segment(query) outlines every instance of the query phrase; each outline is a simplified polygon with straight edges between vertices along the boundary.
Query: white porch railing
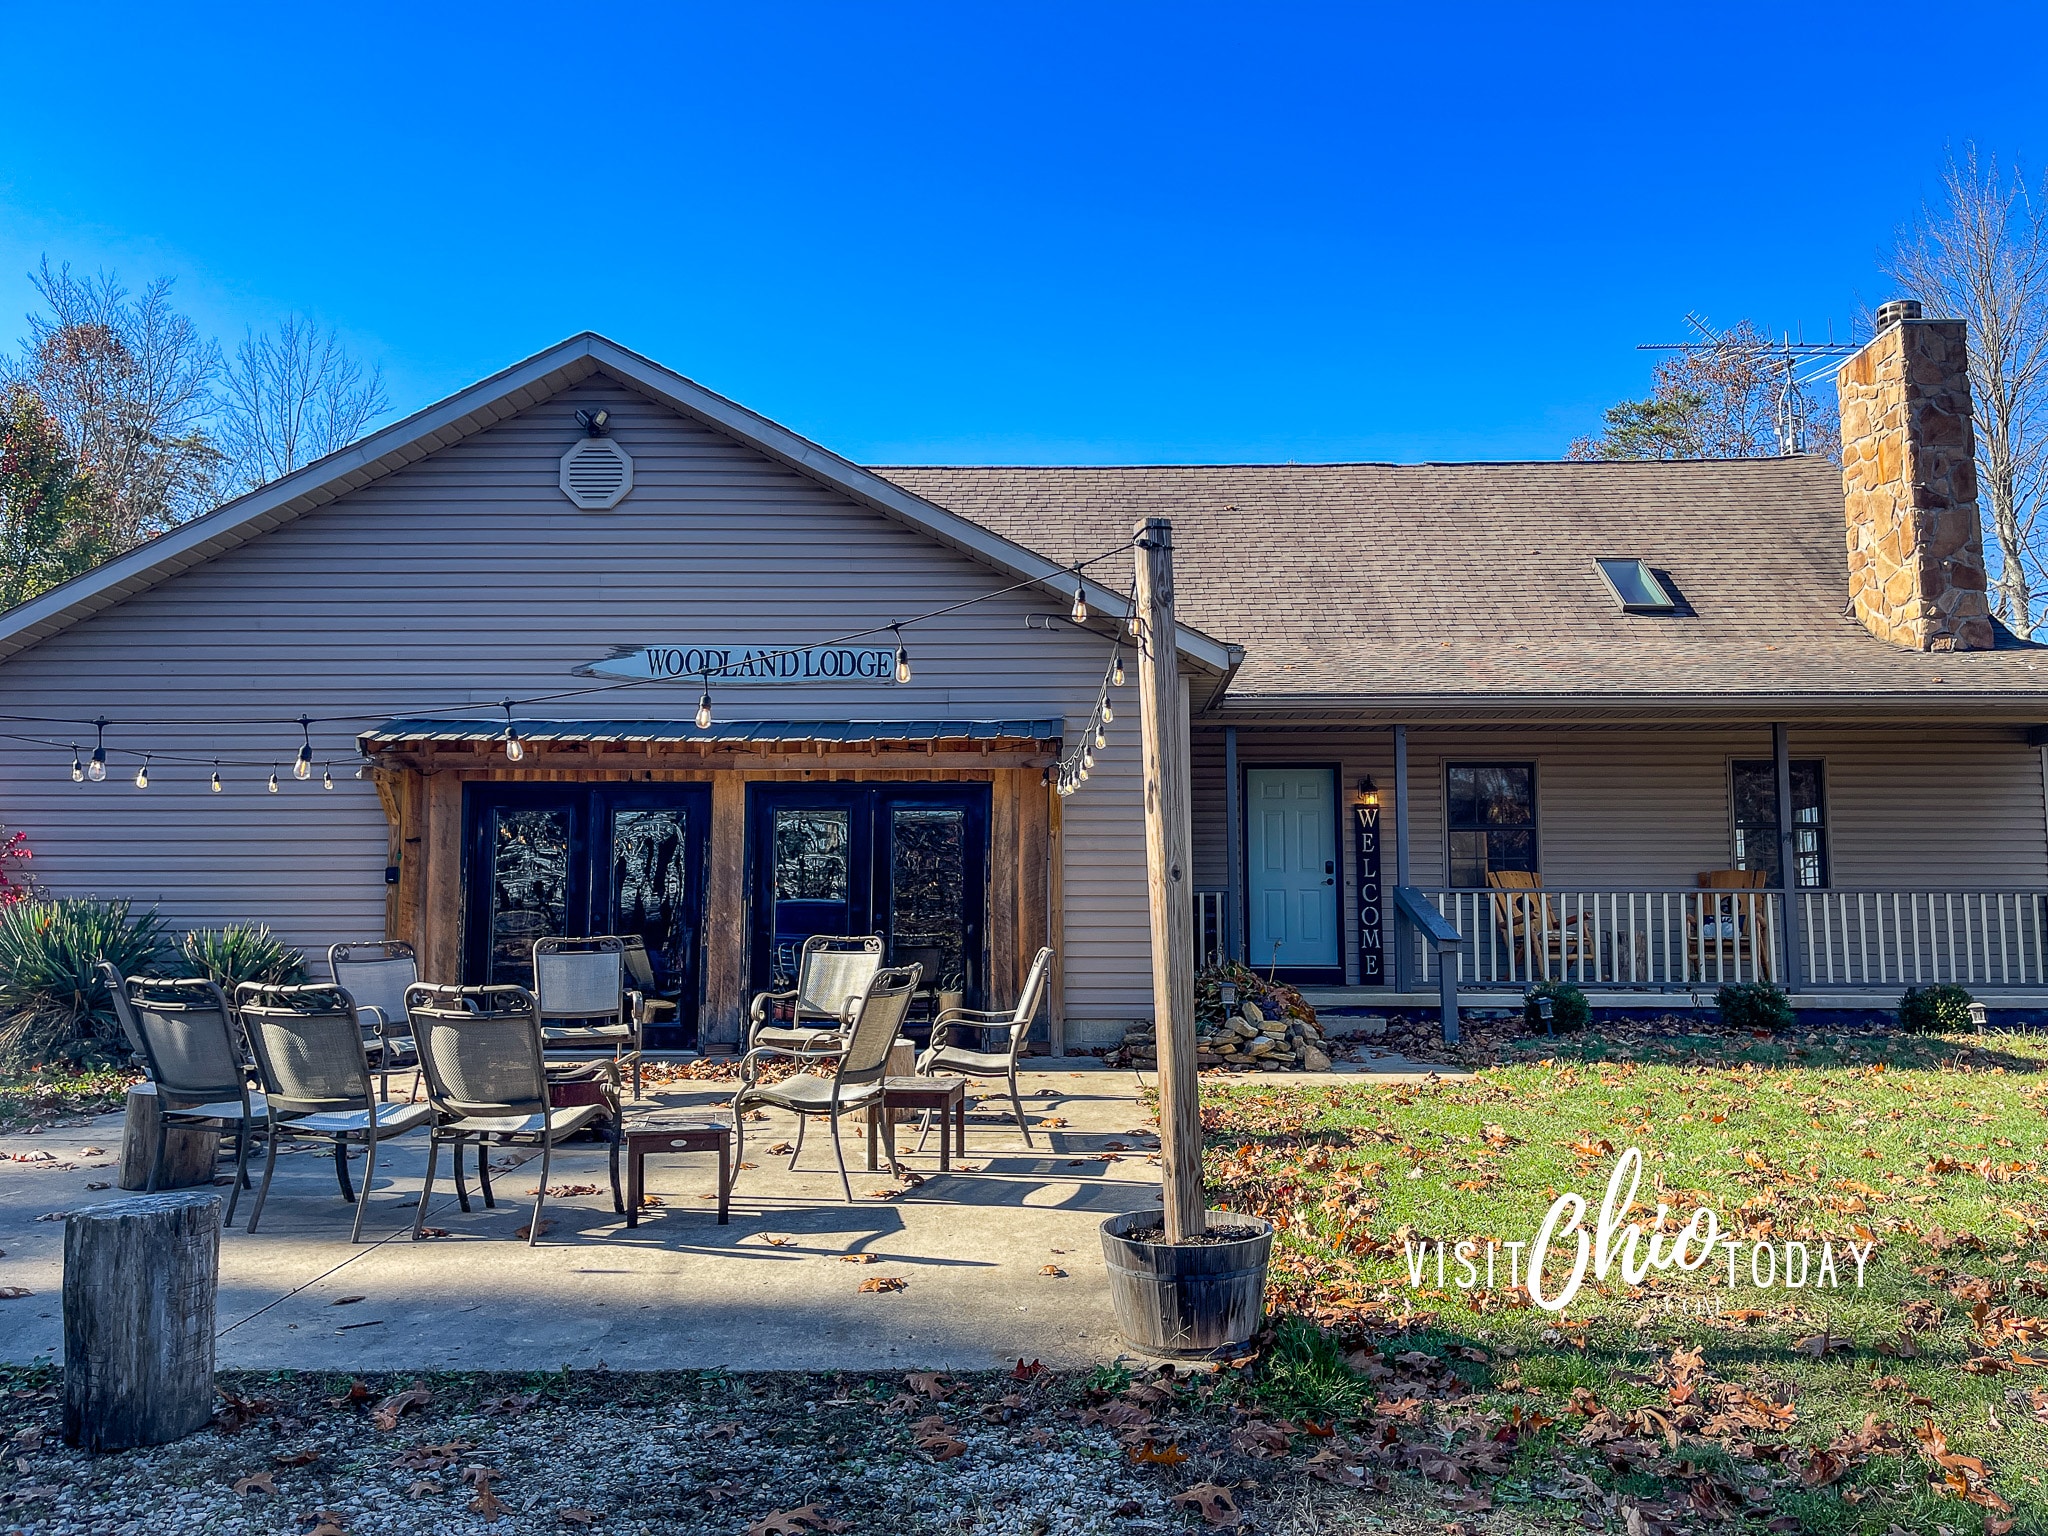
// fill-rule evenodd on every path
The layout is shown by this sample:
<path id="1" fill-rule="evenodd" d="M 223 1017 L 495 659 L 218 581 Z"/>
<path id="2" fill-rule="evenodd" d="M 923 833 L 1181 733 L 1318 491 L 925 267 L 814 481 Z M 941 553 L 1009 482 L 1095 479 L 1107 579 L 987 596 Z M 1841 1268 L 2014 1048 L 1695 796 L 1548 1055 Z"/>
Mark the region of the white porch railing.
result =
<path id="1" fill-rule="evenodd" d="M 1980 986 L 2030 988 L 2048 985 L 2048 891 L 2021 889 L 1921 891 L 1827 889 L 1796 892 L 1797 927 L 1808 987 L 1900 987 L 1946 982 Z"/>
<path id="2" fill-rule="evenodd" d="M 1430 890 L 1428 899 L 1464 936 L 1453 956 L 1459 986 L 1524 987 L 1549 979 L 1584 985 L 1678 989 L 1735 982 L 1781 979 L 1780 894 L 1772 890 L 1648 889 Z M 1417 943 L 1418 977 L 1433 985 L 1437 978 L 1435 953 Z"/>
<path id="3" fill-rule="evenodd" d="M 1798 945 L 1798 975 L 1806 989 L 1892 989 L 1943 982 L 2011 988 L 2048 988 L 2048 891 L 2021 889 L 1919 891 L 1827 889 L 1795 892 L 1790 933 L 1782 921 L 1785 897 L 1779 891 L 1684 888 L 1493 890 L 1435 889 L 1424 893 L 1463 938 L 1448 954 L 1458 986 L 1523 988 L 1547 979 L 1601 987 L 1685 990 L 1756 980 L 1787 981 L 1786 941 Z M 1437 985 L 1437 954 L 1411 931 L 1412 978 L 1418 987 Z"/>

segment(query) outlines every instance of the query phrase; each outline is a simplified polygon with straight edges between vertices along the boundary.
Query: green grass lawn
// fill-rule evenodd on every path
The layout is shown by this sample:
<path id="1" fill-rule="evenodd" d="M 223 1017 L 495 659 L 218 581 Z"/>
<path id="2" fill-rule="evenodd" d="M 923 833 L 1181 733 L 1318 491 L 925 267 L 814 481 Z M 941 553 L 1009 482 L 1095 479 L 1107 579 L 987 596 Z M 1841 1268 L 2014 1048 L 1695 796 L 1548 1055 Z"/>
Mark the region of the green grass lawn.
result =
<path id="1" fill-rule="evenodd" d="M 1557 1459 L 1604 1488 L 1722 1517 L 1821 1531 L 2048 1531 L 2048 1262 L 2047 1037 L 1920 1037 L 1862 1033 L 1758 1039 L 1681 1038 L 1526 1042 L 1472 1077 L 1409 1087 L 1276 1088 L 1204 1083 L 1208 1179 L 1219 1202 L 1278 1222 L 1272 1285 L 1277 1309 L 1316 1319 L 1331 1333 L 1293 1335 L 1299 1407 L 1455 1449 L 1488 1435 L 1515 1453 L 1494 1487 L 1502 1500 L 1544 1503 Z M 1558 1315 L 1507 1285 L 1507 1253 L 1497 1252 L 1495 1284 L 1459 1288 L 1454 1254 L 1440 1285 L 1432 1246 L 1416 1286 L 1408 1257 L 1435 1240 L 1530 1241 L 1559 1194 L 1583 1195 L 1593 1227 L 1617 1155 L 1633 1146 L 1644 1161 L 1635 1219 L 1647 1227 L 1664 1201 L 1671 1233 L 1704 1204 L 1742 1244 L 1733 1291 L 1723 1248 L 1699 1271 L 1593 1281 Z M 1754 1243 L 1807 1245 L 1809 1284 L 1757 1289 L 1749 1264 Z M 1812 1284 L 1823 1243 L 1832 1245 L 1839 1287 Z M 1860 1290 L 1848 1247 L 1869 1252 Z M 1284 1360 L 1264 1378 L 1269 1393 L 1290 1369 Z M 1552 1260 L 1551 1294 L 1570 1264 Z"/>

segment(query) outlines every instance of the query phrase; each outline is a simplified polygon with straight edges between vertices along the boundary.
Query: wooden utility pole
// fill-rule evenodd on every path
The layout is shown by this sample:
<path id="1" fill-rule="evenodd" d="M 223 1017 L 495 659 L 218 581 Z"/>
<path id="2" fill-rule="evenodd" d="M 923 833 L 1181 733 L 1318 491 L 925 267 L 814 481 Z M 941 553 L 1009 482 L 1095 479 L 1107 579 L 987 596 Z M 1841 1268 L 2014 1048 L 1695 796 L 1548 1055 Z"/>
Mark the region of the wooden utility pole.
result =
<path id="1" fill-rule="evenodd" d="M 1161 1151 L 1165 1242 L 1180 1243 L 1206 1230 L 1201 1158 L 1202 1138 L 1196 1059 L 1189 766 L 1185 747 L 1172 570 L 1172 529 L 1168 519 L 1147 519 L 1137 530 L 1135 556 L 1145 813 L 1154 1002 L 1160 1099 Z"/>

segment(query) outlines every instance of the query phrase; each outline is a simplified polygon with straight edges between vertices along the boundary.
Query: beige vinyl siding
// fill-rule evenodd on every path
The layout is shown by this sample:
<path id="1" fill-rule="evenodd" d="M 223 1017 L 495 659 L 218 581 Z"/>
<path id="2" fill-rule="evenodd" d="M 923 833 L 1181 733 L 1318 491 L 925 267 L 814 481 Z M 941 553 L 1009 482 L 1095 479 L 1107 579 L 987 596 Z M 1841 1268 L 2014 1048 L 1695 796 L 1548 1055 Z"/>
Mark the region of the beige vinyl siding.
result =
<path id="1" fill-rule="evenodd" d="M 82 622 L 0 665 L 0 713 L 113 717 L 108 747 L 157 751 L 148 792 L 130 786 L 136 760 L 118 755 L 103 786 L 69 782 L 70 751 L 0 740 L 0 821 L 29 833 L 39 873 L 53 891 L 155 901 L 177 926 L 262 919 L 308 949 L 382 932 L 386 823 L 370 785 L 352 778 L 354 730 L 384 719 L 590 686 L 570 671 L 620 645 L 693 638 L 776 644 L 819 641 L 1007 587 L 1010 580 L 609 380 L 595 378 Z M 1067 718 L 1071 732 L 1087 717 L 1108 655 L 1109 638 L 1025 620 L 1059 606 L 1042 595 L 1018 591 L 906 632 L 916 674 L 911 685 L 712 687 L 720 719 Z M 1066 1010 L 1072 1019 L 1132 1017 L 1149 1009 L 1142 828 L 1134 737 L 1115 737 L 1087 787 L 1065 804 Z M 634 492 L 614 511 L 581 512 L 557 490 L 559 456 L 577 440 L 576 408 L 608 408 L 614 437 L 634 458 Z M 692 684 L 638 687 L 527 708 L 535 717 L 688 719 L 698 691 Z M 194 717 L 275 717 L 356 716 L 356 722 L 315 732 L 316 756 L 337 769 L 334 792 L 289 778 L 297 728 L 195 726 Z M 225 760 L 226 794 L 208 794 L 205 766 L 166 761 L 176 754 Z M 71 737 L 73 730 L 16 724 L 0 730 Z M 282 794 L 262 790 L 271 762 L 284 771 Z"/>
<path id="2" fill-rule="evenodd" d="M 1540 870 L 1549 887 L 1693 887 L 1699 871 L 1728 867 L 1733 857 L 1728 785 L 1731 761 L 1771 757 L 1770 727 L 1763 725 L 1701 730 L 1411 727 L 1409 734 L 1411 872 L 1416 884 L 1437 885 L 1447 880 L 1444 804 L 1446 765 L 1453 762 L 1533 762 L 1537 768 Z M 1824 760 L 1831 884 L 1840 888 L 1976 888 L 2048 885 L 2048 830 L 2041 755 L 2016 729 L 1802 728 L 1794 721 L 1788 734 L 1791 756 Z M 1363 773 L 1375 777 L 1392 807 L 1391 731 L 1376 727 L 1350 730 L 1240 729 L 1241 764 L 1342 762 L 1341 807 Z M 1227 877 L 1222 730 L 1196 733 L 1197 884 L 1220 887 Z M 1349 928 L 1354 875 L 1347 835 L 1344 920 Z M 1384 866 L 1391 883 L 1394 858 L 1390 826 Z"/>

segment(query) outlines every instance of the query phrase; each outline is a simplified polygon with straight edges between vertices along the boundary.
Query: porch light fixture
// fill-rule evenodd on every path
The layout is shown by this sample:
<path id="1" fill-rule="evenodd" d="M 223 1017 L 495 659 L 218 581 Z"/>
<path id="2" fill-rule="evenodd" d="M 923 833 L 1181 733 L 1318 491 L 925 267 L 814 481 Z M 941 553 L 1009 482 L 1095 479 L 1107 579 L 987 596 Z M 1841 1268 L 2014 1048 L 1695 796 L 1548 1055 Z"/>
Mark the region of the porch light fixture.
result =
<path id="1" fill-rule="evenodd" d="M 575 418 L 584 428 L 589 437 L 596 438 L 604 435 L 608 421 L 609 411 L 601 409 L 594 412 L 580 409 L 575 412 Z"/>
<path id="2" fill-rule="evenodd" d="M 313 756 L 310 745 L 310 718 L 303 715 L 299 719 L 304 739 L 293 766 L 293 776 L 302 782 L 310 777 Z"/>
<path id="3" fill-rule="evenodd" d="M 505 755 L 509 761 L 517 762 L 523 759 L 525 750 L 512 719 L 512 700 L 507 698 L 501 702 L 506 718 L 504 741 Z"/>
<path id="4" fill-rule="evenodd" d="M 1085 597 L 1085 586 L 1080 569 L 1076 567 L 1073 573 L 1076 583 L 1076 588 L 1069 620 L 1076 625 L 1084 624 L 1088 617 L 1088 609 Z"/>
<path id="5" fill-rule="evenodd" d="M 1358 787 L 1357 802 L 1361 807 L 1374 808 L 1380 806 L 1380 794 L 1372 777 L 1368 776 L 1361 780 Z"/>
<path id="6" fill-rule="evenodd" d="M 84 766 L 78 747 L 74 742 L 73 746 L 74 756 L 70 772 L 72 782 L 77 783 L 84 782 L 86 776 Z"/>
<path id="7" fill-rule="evenodd" d="M 96 749 L 92 755 L 86 770 L 86 777 L 93 782 L 103 782 L 106 776 L 106 754 L 104 746 L 104 732 L 107 722 L 104 716 L 94 721 L 98 735 Z"/>
<path id="8" fill-rule="evenodd" d="M 1988 1027 L 1988 1006 L 1980 1002 L 1973 1002 L 1968 1005 L 1969 1015 L 1974 1029 L 1980 1033 Z"/>
<path id="9" fill-rule="evenodd" d="M 145 754 L 143 763 L 138 769 L 133 781 L 136 788 L 140 790 L 146 790 L 149 784 L 148 769 L 149 756 Z"/>
<path id="10" fill-rule="evenodd" d="M 896 638 L 895 669 L 895 677 L 898 684 L 909 684 L 912 679 L 912 666 L 900 630 L 900 626 L 892 625 L 891 629 Z"/>
<path id="11" fill-rule="evenodd" d="M 224 792 L 224 786 L 216 761 L 211 772 L 209 786 L 212 793 L 218 794 Z"/>
<path id="12" fill-rule="evenodd" d="M 1547 1036 L 1554 1036 L 1554 1001 L 1546 995 L 1535 1000 L 1537 1016 L 1542 1023 Z"/>
<path id="13" fill-rule="evenodd" d="M 1658 614 L 1672 612 L 1676 606 L 1674 599 L 1653 571 L 1640 559 L 1616 557 L 1598 557 L 1596 564 L 1609 588 L 1626 614 Z"/>

